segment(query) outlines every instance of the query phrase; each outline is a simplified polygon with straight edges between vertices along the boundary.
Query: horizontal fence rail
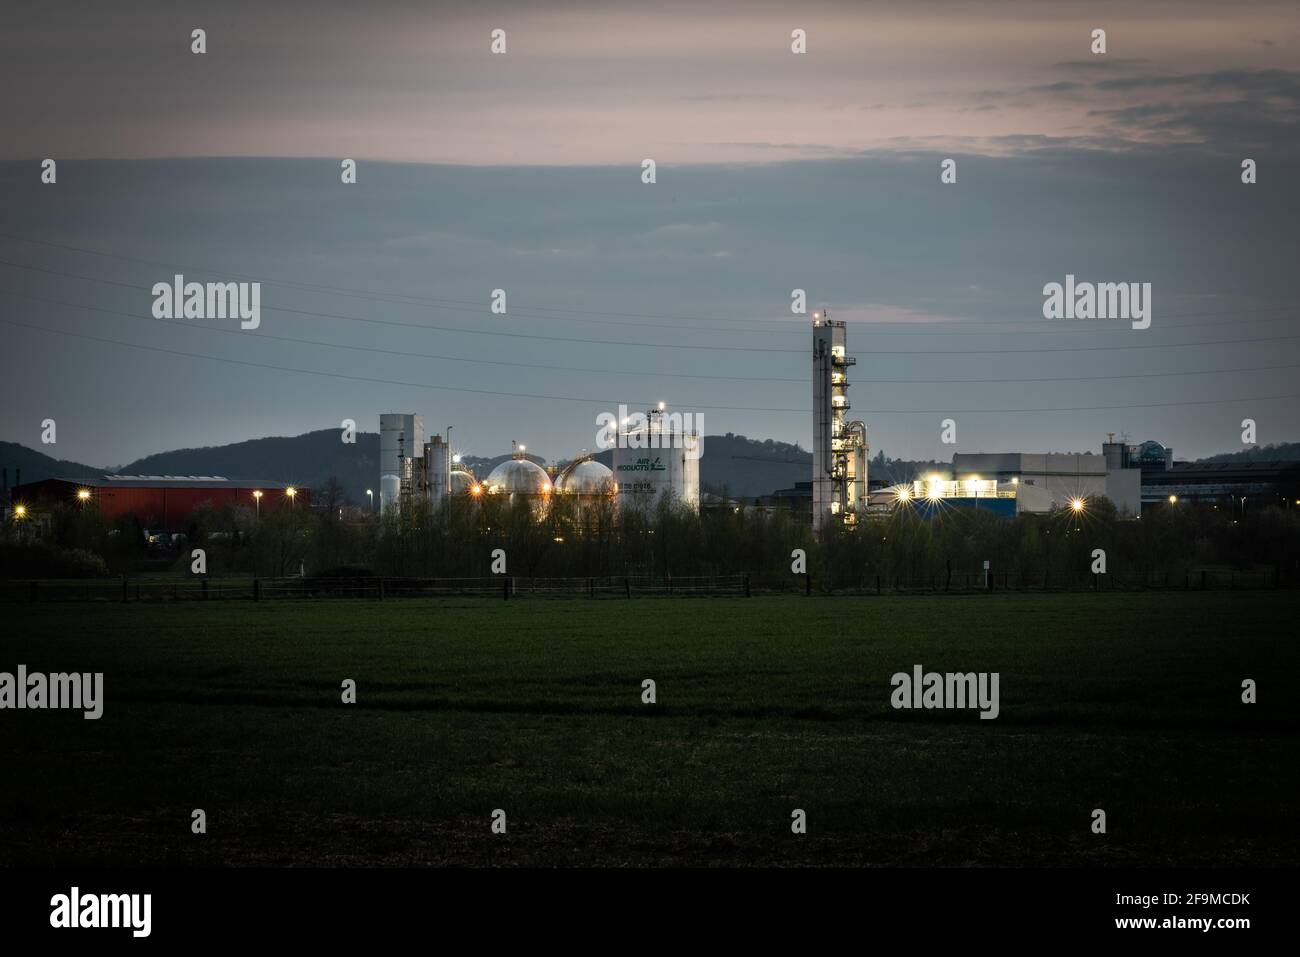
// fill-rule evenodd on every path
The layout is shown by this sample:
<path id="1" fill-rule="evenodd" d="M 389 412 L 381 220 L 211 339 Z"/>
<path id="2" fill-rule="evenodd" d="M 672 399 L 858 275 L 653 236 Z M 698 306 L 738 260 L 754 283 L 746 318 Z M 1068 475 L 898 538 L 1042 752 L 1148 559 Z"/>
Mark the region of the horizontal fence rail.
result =
<path id="1" fill-rule="evenodd" d="M 1207 570 L 1106 574 L 1068 581 L 1054 581 L 1050 574 L 1026 575 L 1013 572 L 967 572 L 924 577 L 866 574 L 855 581 L 825 579 L 816 575 L 752 576 L 745 574 L 682 577 L 670 576 L 539 577 L 499 576 L 468 578 L 361 577 L 323 578 L 185 578 L 13 579 L 0 581 L 0 602 L 269 600 L 346 598 L 375 600 L 464 596 L 502 599 L 555 596 L 628 599 L 640 596 L 746 596 L 761 594 L 845 595 L 1079 591 L 1214 590 L 1275 588 L 1284 585 L 1275 569 Z"/>

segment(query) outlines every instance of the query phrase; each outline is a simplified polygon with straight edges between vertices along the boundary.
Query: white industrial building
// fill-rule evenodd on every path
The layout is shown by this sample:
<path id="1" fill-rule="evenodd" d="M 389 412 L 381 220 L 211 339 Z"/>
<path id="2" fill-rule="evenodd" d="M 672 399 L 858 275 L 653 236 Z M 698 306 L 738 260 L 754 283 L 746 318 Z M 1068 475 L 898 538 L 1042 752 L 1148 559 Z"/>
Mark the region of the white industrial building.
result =
<path id="1" fill-rule="evenodd" d="M 1069 507 L 1074 501 L 1107 498 L 1118 508 L 1137 517 L 1141 510 L 1141 469 L 1116 467 L 1103 454 L 1081 453 L 956 453 L 953 457 L 953 477 L 957 482 L 968 481 L 996 482 L 999 489 L 1014 493 L 1017 513 L 1045 513 L 1057 508 Z"/>

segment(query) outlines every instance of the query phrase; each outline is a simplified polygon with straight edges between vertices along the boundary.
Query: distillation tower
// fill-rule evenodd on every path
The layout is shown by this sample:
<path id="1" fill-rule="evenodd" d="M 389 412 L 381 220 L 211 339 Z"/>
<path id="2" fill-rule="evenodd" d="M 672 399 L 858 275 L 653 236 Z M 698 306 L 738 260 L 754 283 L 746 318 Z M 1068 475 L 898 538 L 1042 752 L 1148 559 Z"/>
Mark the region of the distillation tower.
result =
<path id="1" fill-rule="evenodd" d="M 836 522 L 853 526 L 865 515 L 868 493 L 867 440 L 865 423 L 856 420 L 846 421 L 846 414 L 850 407 L 847 392 L 849 386 L 847 369 L 855 364 L 855 359 L 846 355 L 846 323 L 832 320 L 823 312 L 816 312 L 813 319 L 813 524 L 818 530 Z"/>

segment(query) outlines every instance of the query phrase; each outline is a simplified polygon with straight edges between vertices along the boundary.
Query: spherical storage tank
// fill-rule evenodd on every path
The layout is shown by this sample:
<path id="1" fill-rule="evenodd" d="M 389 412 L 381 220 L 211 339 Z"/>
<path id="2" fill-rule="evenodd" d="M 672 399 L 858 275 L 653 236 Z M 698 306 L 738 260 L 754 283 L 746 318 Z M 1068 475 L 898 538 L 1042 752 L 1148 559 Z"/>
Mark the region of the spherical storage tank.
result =
<path id="1" fill-rule="evenodd" d="M 555 486 L 557 492 L 587 496 L 605 494 L 613 490 L 613 473 L 609 468 L 594 460 L 588 459 L 577 464 L 557 480 Z"/>
<path id="2" fill-rule="evenodd" d="M 1137 456 L 1141 461 L 1163 462 L 1166 456 L 1166 451 L 1164 446 L 1158 442 L 1151 439 L 1140 444 L 1137 451 Z"/>
<path id="3" fill-rule="evenodd" d="M 451 495 L 460 495 L 466 493 L 476 484 L 474 476 L 471 472 L 459 469 L 450 472 L 449 477 L 449 489 Z"/>
<path id="4" fill-rule="evenodd" d="M 530 460 L 521 458 L 513 458 L 499 464 L 489 474 L 484 483 L 489 494 L 501 494 L 535 496 L 548 494 L 551 490 L 551 482 L 545 470 Z"/>

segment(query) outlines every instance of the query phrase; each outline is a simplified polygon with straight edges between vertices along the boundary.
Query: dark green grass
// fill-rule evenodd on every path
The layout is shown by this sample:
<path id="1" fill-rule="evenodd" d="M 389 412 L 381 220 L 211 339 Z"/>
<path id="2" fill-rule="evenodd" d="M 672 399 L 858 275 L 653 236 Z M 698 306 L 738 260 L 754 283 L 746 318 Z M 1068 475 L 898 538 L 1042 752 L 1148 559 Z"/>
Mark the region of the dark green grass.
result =
<path id="1" fill-rule="evenodd" d="M 1215 865 L 1296 863 L 1298 843 L 1295 594 L 1218 592 L 1185 594 L 586 600 L 580 599 L 1 605 L 0 670 L 105 671 L 106 715 L 96 723 L 71 713 L 0 711 L 0 862 L 11 864 L 512 864 Z M 1001 717 L 987 722 L 972 712 L 906 712 L 889 707 L 890 675 L 920 662 L 928 670 L 1001 672 Z M 1244 677 L 1260 682 L 1260 704 L 1239 702 Z M 488 831 L 493 808 L 507 810 L 508 835 Z M 192 808 L 207 810 L 208 834 L 190 834 Z M 808 835 L 790 833 L 790 812 L 807 810 Z M 1107 811 L 1109 834 L 1090 833 L 1091 811 Z M 358 704 L 340 703 L 342 679 L 358 682 Z M 642 679 L 657 681 L 658 704 L 641 704 Z"/>

